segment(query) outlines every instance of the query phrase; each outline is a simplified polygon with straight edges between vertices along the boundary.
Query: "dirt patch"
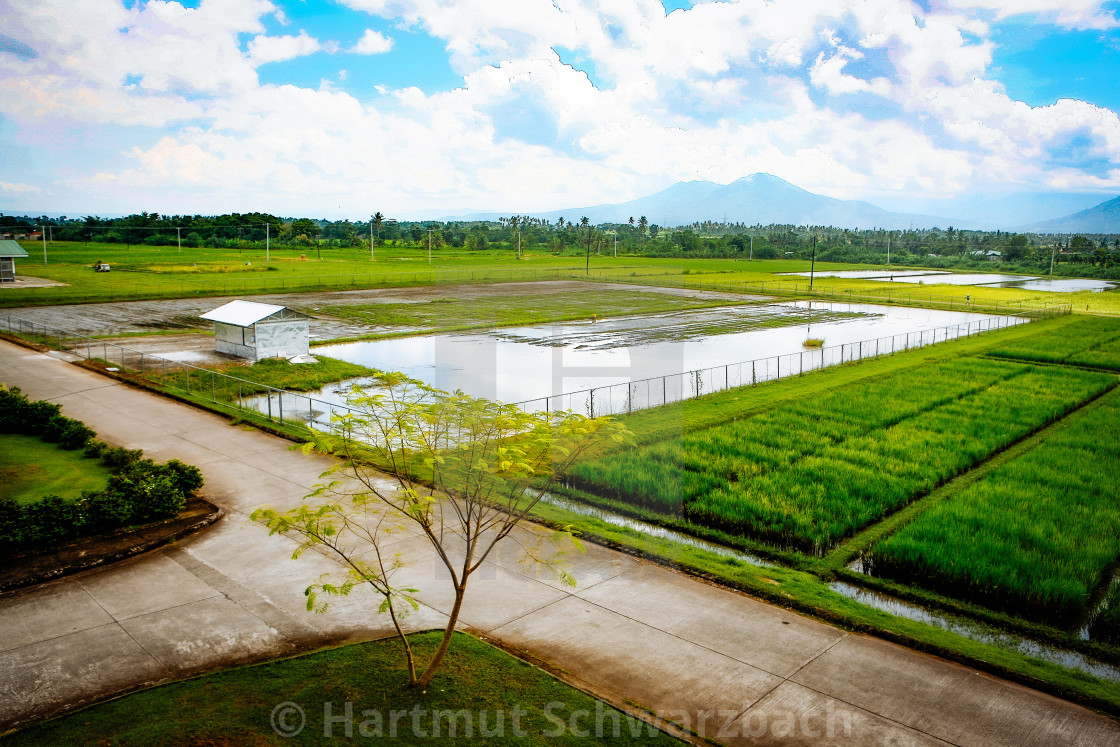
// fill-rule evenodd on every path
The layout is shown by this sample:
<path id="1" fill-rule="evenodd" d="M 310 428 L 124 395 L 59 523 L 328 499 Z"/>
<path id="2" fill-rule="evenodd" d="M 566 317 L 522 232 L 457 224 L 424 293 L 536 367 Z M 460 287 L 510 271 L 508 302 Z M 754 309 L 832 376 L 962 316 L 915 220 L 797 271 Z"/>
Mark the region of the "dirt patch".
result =
<path id="1" fill-rule="evenodd" d="M 31 288 L 52 287 L 65 286 L 69 284 L 47 279 L 21 275 L 17 275 L 14 282 L 0 283 L 0 290 L 17 290 L 23 288 Z"/>
<path id="2" fill-rule="evenodd" d="M 216 522 L 223 514 L 223 510 L 204 499 L 196 497 L 189 500 L 183 511 L 174 519 L 125 531 L 83 539 L 52 548 L 34 552 L 0 554 L 0 591 L 7 591 L 32 585 L 94 567 L 127 558 L 182 538 Z"/>

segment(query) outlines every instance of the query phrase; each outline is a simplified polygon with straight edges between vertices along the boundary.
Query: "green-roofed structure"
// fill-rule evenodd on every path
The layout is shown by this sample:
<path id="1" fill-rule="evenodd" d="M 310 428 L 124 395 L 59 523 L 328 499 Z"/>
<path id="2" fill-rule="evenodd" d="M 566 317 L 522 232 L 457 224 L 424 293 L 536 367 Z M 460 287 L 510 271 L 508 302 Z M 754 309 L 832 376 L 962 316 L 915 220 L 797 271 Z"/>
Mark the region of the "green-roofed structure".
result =
<path id="1" fill-rule="evenodd" d="M 28 257 L 27 253 L 17 241 L 11 240 L 0 240 L 0 282 L 15 282 L 15 259 Z"/>

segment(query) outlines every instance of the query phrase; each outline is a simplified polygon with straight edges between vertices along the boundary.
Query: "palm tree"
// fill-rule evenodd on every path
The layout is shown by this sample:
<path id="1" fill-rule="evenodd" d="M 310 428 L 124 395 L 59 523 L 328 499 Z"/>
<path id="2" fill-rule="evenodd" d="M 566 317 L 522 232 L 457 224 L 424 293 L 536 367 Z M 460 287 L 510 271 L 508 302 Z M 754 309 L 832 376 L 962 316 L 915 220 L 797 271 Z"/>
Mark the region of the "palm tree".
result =
<path id="1" fill-rule="evenodd" d="M 648 224 L 648 219 L 644 215 L 639 218 L 639 231 L 640 237 L 644 237 Z"/>
<path id="2" fill-rule="evenodd" d="M 629 216 L 628 222 L 631 228 L 631 230 L 634 228 L 635 220 L 633 216 Z"/>
<path id="3" fill-rule="evenodd" d="M 380 212 L 376 212 L 373 216 L 373 224 L 377 233 L 378 241 L 380 237 L 380 228 L 383 222 L 383 216 Z"/>
<path id="4" fill-rule="evenodd" d="M 589 223 L 589 218 L 585 216 L 580 219 L 580 227 L 587 227 L 588 231 L 587 245 L 585 267 L 585 274 L 589 274 L 589 264 L 590 248 L 592 236 L 592 229 Z"/>

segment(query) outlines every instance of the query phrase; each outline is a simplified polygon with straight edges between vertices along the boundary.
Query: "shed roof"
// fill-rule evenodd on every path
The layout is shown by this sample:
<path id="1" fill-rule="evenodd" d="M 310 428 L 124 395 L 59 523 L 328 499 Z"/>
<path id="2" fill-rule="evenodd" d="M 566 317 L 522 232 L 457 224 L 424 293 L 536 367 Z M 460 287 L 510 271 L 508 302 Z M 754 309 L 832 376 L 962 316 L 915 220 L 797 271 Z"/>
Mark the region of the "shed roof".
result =
<path id="1" fill-rule="evenodd" d="M 286 318 L 310 318 L 305 315 L 282 306 L 239 300 L 235 300 L 215 309 L 200 315 L 200 318 L 242 327 L 247 327 L 272 316 L 288 312 L 282 315 Z"/>
<path id="2" fill-rule="evenodd" d="M 29 255 L 18 242 L 13 240 L 0 240 L 0 257 L 26 257 Z"/>

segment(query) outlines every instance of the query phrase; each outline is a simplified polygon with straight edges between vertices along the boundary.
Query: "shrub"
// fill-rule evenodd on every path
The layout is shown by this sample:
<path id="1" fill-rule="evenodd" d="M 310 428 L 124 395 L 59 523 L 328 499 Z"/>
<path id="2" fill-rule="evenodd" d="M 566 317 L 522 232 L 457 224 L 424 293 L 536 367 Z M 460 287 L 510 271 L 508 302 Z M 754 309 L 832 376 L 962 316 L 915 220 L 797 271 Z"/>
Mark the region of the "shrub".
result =
<path id="1" fill-rule="evenodd" d="M 23 538 L 23 544 L 33 546 L 49 546 L 72 538 L 78 535 L 86 522 L 80 503 L 67 501 L 56 495 L 50 495 L 36 503 L 24 506 L 21 519 Z"/>
<path id="2" fill-rule="evenodd" d="M 85 456 L 97 459 L 114 470 L 106 488 L 100 491 L 88 491 L 75 501 L 67 501 L 52 494 L 33 504 L 21 505 L 9 500 L 0 500 L 0 548 L 47 547 L 81 536 L 114 530 L 126 525 L 173 517 L 183 509 L 187 500 L 203 486 L 203 476 L 198 468 L 174 459 L 162 465 L 143 457 L 143 451 L 111 446 L 95 439 L 95 433 L 81 422 L 61 415 L 60 406 L 44 401 L 30 401 L 16 388 L 8 389 L 0 386 L 0 431 L 35 435 L 68 449 L 84 448 Z"/>

